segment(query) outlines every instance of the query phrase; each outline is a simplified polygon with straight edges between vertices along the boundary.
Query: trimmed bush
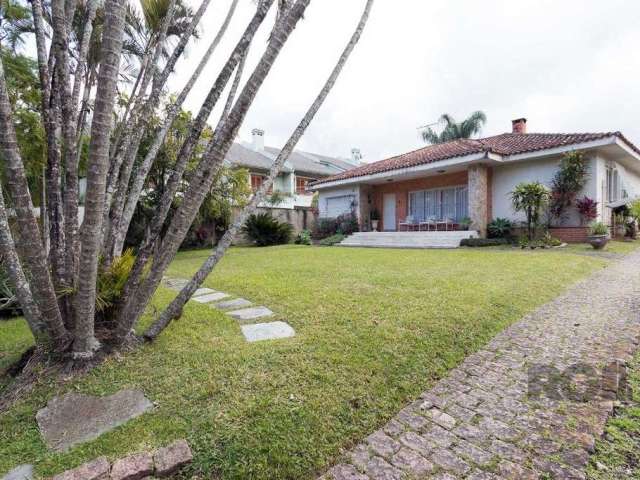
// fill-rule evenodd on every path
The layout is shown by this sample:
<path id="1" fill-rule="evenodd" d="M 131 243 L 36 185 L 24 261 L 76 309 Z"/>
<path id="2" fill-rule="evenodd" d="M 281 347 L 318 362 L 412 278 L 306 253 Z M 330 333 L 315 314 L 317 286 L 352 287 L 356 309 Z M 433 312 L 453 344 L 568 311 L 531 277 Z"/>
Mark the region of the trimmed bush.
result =
<path id="1" fill-rule="evenodd" d="M 297 235 L 294 242 L 295 244 L 304 245 L 311 245 L 311 233 L 310 231 L 306 229 L 297 234 Z"/>
<path id="2" fill-rule="evenodd" d="M 345 235 L 338 233 L 323 239 L 319 241 L 319 245 L 326 246 L 332 246 L 341 242 L 345 239 Z"/>
<path id="3" fill-rule="evenodd" d="M 257 246 L 265 246 L 285 244 L 290 242 L 293 230 L 292 226 L 285 222 L 280 222 L 267 213 L 256 214 L 250 215 L 241 231 Z"/>
<path id="4" fill-rule="evenodd" d="M 460 245 L 470 247 L 485 247 L 494 246 L 507 245 L 511 243 L 503 238 L 465 238 L 467 239 L 462 239 Z"/>
<path id="5" fill-rule="evenodd" d="M 487 227 L 490 238 L 505 238 L 509 237 L 513 225 L 511 221 L 507 219 L 503 218 L 495 218 L 489 223 Z"/>
<path id="6" fill-rule="evenodd" d="M 322 239 L 339 233 L 345 235 L 349 235 L 360 230 L 356 214 L 353 212 L 342 214 L 335 218 L 321 218 L 316 224 L 313 237 Z"/>

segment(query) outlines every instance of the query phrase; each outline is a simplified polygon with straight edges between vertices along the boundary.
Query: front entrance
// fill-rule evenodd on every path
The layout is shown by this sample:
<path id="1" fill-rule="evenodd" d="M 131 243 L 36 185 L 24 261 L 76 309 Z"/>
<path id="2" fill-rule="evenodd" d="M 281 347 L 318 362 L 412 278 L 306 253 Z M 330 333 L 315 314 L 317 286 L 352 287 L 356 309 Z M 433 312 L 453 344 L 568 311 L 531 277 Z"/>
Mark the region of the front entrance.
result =
<path id="1" fill-rule="evenodd" d="M 383 194 L 383 227 L 384 231 L 396 231 L 396 194 L 394 193 Z"/>

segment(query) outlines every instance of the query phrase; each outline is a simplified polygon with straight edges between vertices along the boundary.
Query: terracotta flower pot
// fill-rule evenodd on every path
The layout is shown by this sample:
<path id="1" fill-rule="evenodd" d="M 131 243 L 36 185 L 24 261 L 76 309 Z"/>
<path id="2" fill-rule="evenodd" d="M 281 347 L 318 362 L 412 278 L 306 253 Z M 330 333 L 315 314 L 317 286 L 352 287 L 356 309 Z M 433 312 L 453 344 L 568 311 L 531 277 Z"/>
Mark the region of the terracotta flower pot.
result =
<path id="1" fill-rule="evenodd" d="M 587 237 L 589 242 L 592 246 L 594 249 L 599 250 L 603 249 L 607 244 L 610 240 L 608 235 L 592 235 Z"/>

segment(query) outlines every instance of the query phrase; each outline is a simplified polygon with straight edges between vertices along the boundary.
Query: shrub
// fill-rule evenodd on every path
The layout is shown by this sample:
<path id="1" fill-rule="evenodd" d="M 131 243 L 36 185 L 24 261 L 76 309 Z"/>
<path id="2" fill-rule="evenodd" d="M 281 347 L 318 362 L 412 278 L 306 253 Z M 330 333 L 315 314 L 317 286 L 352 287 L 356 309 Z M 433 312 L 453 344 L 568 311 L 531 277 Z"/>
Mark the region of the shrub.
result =
<path id="1" fill-rule="evenodd" d="M 460 245 L 470 247 L 484 247 L 505 245 L 509 244 L 508 240 L 501 238 L 467 238 L 461 240 Z"/>
<path id="2" fill-rule="evenodd" d="M 576 201 L 576 206 L 579 213 L 581 217 L 583 223 L 587 224 L 592 221 L 597 217 L 597 208 L 598 202 L 586 196 Z"/>
<path id="3" fill-rule="evenodd" d="M 523 211 L 526 217 L 527 232 L 529 240 L 533 240 L 536 228 L 540 223 L 540 215 L 543 208 L 548 204 L 550 197 L 550 193 L 546 186 L 538 182 L 533 182 L 529 183 L 523 182 L 516 186 L 513 192 L 511 192 L 511 198 L 513 207 L 516 212 Z"/>
<path id="4" fill-rule="evenodd" d="M 336 233 L 337 229 L 337 218 L 320 218 L 316 223 L 314 230 L 314 236 L 317 238 L 324 238 L 332 235 Z"/>
<path id="5" fill-rule="evenodd" d="M 335 218 L 321 218 L 316 224 L 314 235 L 317 238 L 325 238 L 339 233 L 345 235 L 349 235 L 359 230 L 358 218 L 354 212 L 349 213 L 343 214 Z"/>
<path id="6" fill-rule="evenodd" d="M 561 221 L 565 215 L 566 210 L 572 205 L 577 195 L 584 187 L 588 178 L 588 165 L 583 153 L 578 151 L 572 151 L 564 155 L 559 168 L 552 181 L 551 196 L 549 206 L 549 210 L 552 216 Z"/>
<path id="7" fill-rule="evenodd" d="M 563 242 L 557 238 L 552 236 L 549 232 L 546 232 L 544 236 L 542 237 L 541 241 L 544 246 L 549 247 L 553 247 L 560 246 Z"/>
<path id="8" fill-rule="evenodd" d="M 503 218 L 496 218 L 490 222 L 487 228 L 488 228 L 489 238 L 507 238 L 510 234 L 513 225 L 511 221 L 507 219 Z"/>
<path id="9" fill-rule="evenodd" d="M 242 229 L 242 232 L 254 243 L 258 246 L 267 246 L 290 243 L 293 229 L 291 225 L 285 222 L 281 222 L 274 218 L 269 213 L 251 214 Z"/>
<path id="10" fill-rule="evenodd" d="M 311 245 L 311 233 L 310 231 L 306 229 L 297 234 L 297 235 L 294 242 L 295 244 L 304 245 Z"/>
<path id="11" fill-rule="evenodd" d="M 320 240 L 319 244 L 323 246 L 332 246 L 341 242 L 345 239 L 345 235 L 338 233 Z"/>
<path id="12" fill-rule="evenodd" d="M 131 271 L 136 258 L 132 249 L 126 249 L 121 256 L 115 259 L 109 268 L 105 269 L 101 266 L 98 271 L 96 286 L 97 291 L 96 296 L 96 311 L 103 314 L 114 306 L 120 298 L 122 291 Z M 110 315 L 104 315 L 106 319 Z"/>
<path id="13" fill-rule="evenodd" d="M 591 225 L 590 229 L 591 235 L 607 235 L 609 232 L 609 228 L 601 222 L 596 222 Z"/>

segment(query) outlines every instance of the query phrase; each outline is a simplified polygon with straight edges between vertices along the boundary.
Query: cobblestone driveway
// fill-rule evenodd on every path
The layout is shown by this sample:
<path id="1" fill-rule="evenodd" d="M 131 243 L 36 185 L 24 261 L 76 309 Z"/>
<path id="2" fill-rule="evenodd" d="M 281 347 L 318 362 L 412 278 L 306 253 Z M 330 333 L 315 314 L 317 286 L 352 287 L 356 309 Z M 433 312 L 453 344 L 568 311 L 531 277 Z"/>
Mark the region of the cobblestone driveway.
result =
<path id="1" fill-rule="evenodd" d="M 389 480 L 419 478 L 447 480 L 544 479 L 585 479 L 584 471 L 596 438 L 601 435 L 617 394 L 621 396 L 626 362 L 630 361 L 640 338 L 640 251 L 636 251 L 572 287 L 564 294 L 530 314 L 495 337 L 484 350 L 470 356 L 456 369 L 400 412 L 381 429 L 372 434 L 345 456 L 344 462 L 331 468 L 321 479 L 350 480 L 384 479 Z"/>

